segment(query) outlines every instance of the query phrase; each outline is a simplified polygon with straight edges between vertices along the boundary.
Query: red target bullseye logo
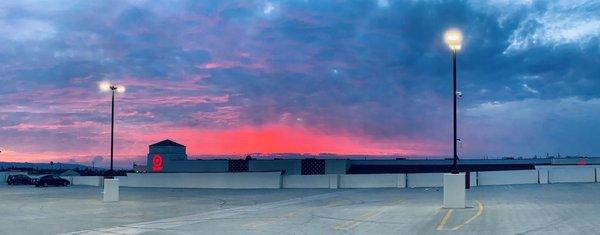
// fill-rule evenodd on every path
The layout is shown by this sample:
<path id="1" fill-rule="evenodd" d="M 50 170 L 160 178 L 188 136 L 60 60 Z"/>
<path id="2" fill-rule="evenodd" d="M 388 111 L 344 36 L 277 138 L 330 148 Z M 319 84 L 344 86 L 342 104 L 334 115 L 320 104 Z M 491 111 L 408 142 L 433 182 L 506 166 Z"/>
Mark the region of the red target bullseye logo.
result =
<path id="1" fill-rule="evenodd" d="M 163 169 L 163 157 L 161 155 L 157 154 L 152 157 L 152 170 L 155 171 L 162 171 Z"/>

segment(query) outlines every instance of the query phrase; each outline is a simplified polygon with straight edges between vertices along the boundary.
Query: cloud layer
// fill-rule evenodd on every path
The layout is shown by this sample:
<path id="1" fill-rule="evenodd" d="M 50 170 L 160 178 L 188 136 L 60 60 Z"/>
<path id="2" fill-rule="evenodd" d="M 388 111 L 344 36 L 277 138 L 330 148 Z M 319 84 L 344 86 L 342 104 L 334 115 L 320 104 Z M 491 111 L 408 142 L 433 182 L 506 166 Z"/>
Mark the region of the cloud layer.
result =
<path id="1" fill-rule="evenodd" d="M 465 95 L 460 101 L 460 138 L 464 141 L 460 152 L 465 157 L 556 154 L 599 155 L 600 151 L 591 133 L 600 114 L 597 109 L 600 87 L 600 4 L 595 1 L 348 1 L 261 1 L 48 1 L 9 1 L 0 3 L 0 83 L 0 108 L 2 160 L 27 161 L 45 161 L 49 159 L 75 159 L 84 162 L 106 158 L 109 140 L 110 96 L 97 90 L 98 83 L 107 80 L 127 87 L 127 93 L 117 95 L 117 154 L 125 158 L 145 155 L 148 144 L 167 138 L 182 141 L 193 155 L 264 153 L 284 152 L 429 156 L 448 156 L 451 152 L 451 78 L 450 55 L 441 38 L 445 29 L 455 27 L 463 30 L 465 41 L 459 56 L 459 88 Z"/>

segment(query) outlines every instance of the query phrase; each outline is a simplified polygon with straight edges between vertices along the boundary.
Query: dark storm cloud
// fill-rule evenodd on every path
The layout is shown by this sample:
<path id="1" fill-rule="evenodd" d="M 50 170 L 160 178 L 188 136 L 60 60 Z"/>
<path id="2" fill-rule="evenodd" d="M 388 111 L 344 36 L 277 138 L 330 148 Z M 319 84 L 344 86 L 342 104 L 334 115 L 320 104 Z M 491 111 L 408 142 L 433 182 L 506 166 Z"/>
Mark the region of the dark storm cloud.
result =
<path id="1" fill-rule="evenodd" d="M 465 95 L 460 102 L 461 112 L 465 113 L 465 152 L 475 155 L 520 144 L 512 141 L 497 141 L 505 134 L 483 136 L 494 146 L 472 145 L 484 126 L 512 127 L 502 121 L 517 117 L 530 125 L 532 135 L 545 135 L 543 128 L 532 128 L 537 121 L 551 120 L 555 114 L 538 110 L 554 103 L 566 106 L 588 107 L 600 97 L 600 39 L 600 5 L 593 1 L 487 1 L 299 1 L 99 1 L 5 2 L 0 4 L 0 58 L 0 82 L 14 86 L 0 86 L 2 127 L 9 135 L 2 144 L 31 141 L 24 149 L 47 150 L 61 143 L 73 142 L 87 144 L 105 132 L 95 129 L 107 124 L 106 114 L 107 96 L 96 92 L 96 84 L 103 80 L 112 80 L 129 86 L 119 110 L 126 118 L 122 121 L 129 131 L 141 134 L 147 126 L 158 125 L 165 128 L 231 128 L 279 123 L 310 127 L 329 134 L 348 133 L 377 141 L 450 141 L 451 93 L 450 53 L 442 39 L 444 30 L 453 27 L 460 28 L 465 36 L 464 48 L 458 55 L 460 88 Z M 571 136 L 584 132 L 591 122 L 579 125 L 566 125 Z M 562 145 L 561 137 L 555 139 L 535 138 L 541 146 Z M 498 110 L 503 105 L 521 109 L 503 109 L 502 118 L 487 116 L 485 111 Z M 573 115 L 599 115 L 585 109 L 575 109 Z M 581 154 L 599 154 L 600 148 L 582 148 Z M 537 153 L 545 150 L 520 148 L 521 153 Z M 590 138 L 581 138 L 583 145 L 593 142 Z M 558 116 L 563 123 L 574 118 Z M 575 149 L 565 147 L 566 151 L 578 153 Z"/>

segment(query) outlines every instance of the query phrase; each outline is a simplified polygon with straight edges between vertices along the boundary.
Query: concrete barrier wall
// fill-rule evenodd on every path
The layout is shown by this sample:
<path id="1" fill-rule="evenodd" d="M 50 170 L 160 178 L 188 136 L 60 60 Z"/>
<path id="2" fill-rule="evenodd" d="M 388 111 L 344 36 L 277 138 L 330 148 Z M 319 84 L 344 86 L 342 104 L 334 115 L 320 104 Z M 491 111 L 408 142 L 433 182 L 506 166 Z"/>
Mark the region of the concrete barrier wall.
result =
<path id="1" fill-rule="evenodd" d="M 549 183 L 566 183 L 587 182 L 596 182 L 596 172 L 595 168 L 587 167 L 578 167 L 574 167 L 566 168 L 549 168 L 548 173 Z"/>
<path id="2" fill-rule="evenodd" d="M 478 172 L 470 172 L 470 187 L 474 187 L 478 185 L 477 182 Z"/>
<path id="3" fill-rule="evenodd" d="M 128 187 L 154 187 L 177 188 L 305 188 L 376 188 L 429 187 L 443 187 L 443 173 L 403 174 L 361 174 L 297 175 L 282 175 L 278 172 L 249 172 L 247 173 L 168 173 L 130 174 L 126 177 L 119 177 L 121 186 Z M 486 185 L 535 184 L 578 182 L 597 182 L 600 175 L 600 168 L 593 167 L 589 166 L 573 166 L 545 167 L 535 170 L 498 171 L 482 172 L 471 172 L 471 186 Z M 69 179 L 75 185 L 81 185 L 102 186 L 102 176 L 71 176 L 65 178 Z M 0 179 L 4 179 L 3 185 L 8 174 L 25 174 L 21 172 L 0 172 Z"/>
<path id="4" fill-rule="evenodd" d="M 282 175 L 282 188 L 337 188 L 337 175 Z"/>
<path id="5" fill-rule="evenodd" d="M 120 186 L 129 187 L 149 187 L 172 188 L 223 188 L 240 189 L 263 188 L 281 188 L 281 177 L 280 172 L 248 172 L 246 173 L 167 173 L 129 174 L 125 177 L 117 177 L 120 182 Z"/>
<path id="6" fill-rule="evenodd" d="M 442 187 L 443 185 L 443 174 L 445 173 L 418 173 L 414 174 L 407 174 L 407 181 L 408 187 L 412 188 L 419 187 Z M 471 176 L 475 175 L 477 174 L 471 174 L 473 175 Z"/>
<path id="7" fill-rule="evenodd" d="M 73 185 L 78 185 L 97 186 L 102 186 L 103 181 L 103 177 L 101 176 L 69 176 L 69 179 Z"/>
<path id="8" fill-rule="evenodd" d="M 600 184 L 600 168 L 596 168 L 595 170 L 596 176 L 596 182 L 599 182 Z"/>
<path id="9" fill-rule="evenodd" d="M 538 174 L 539 180 L 537 181 L 541 184 L 548 184 L 549 182 L 548 174 L 548 170 L 546 169 L 540 169 L 538 170 Z"/>
<path id="10" fill-rule="evenodd" d="M 340 176 L 337 174 L 332 174 L 334 175 L 329 175 L 330 179 L 330 187 L 331 189 L 335 189 L 339 188 L 339 180 Z"/>
<path id="11" fill-rule="evenodd" d="M 485 185 L 498 185 L 521 184 L 538 184 L 538 170 L 515 170 L 513 171 L 498 171 L 478 172 L 478 182 L 480 186 Z"/>
<path id="12" fill-rule="evenodd" d="M 406 181 L 405 174 L 344 174 L 339 176 L 339 188 L 402 188 L 406 187 L 405 183 Z"/>

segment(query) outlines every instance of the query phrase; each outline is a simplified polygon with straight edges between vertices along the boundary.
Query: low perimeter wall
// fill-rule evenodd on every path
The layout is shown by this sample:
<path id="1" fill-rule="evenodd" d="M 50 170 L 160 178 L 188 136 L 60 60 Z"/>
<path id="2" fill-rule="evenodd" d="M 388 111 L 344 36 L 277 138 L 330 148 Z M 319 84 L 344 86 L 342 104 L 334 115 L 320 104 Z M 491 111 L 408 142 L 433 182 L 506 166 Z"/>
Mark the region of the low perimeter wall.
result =
<path id="1" fill-rule="evenodd" d="M 442 187 L 443 185 L 443 174 L 445 173 L 417 173 L 415 174 L 407 174 L 407 181 L 408 185 L 407 186 L 411 188 L 420 187 Z"/>
<path id="2" fill-rule="evenodd" d="M 78 185 L 97 186 L 102 186 L 103 184 L 103 177 L 101 176 L 68 176 L 69 179 L 73 185 Z"/>
<path id="3" fill-rule="evenodd" d="M 548 170 L 548 179 L 549 183 L 575 183 L 592 182 L 596 182 L 596 169 L 587 167 L 575 167 L 571 168 L 558 168 L 554 169 L 550 168 Z"/>
<path id="4" fill-rule="evenodd" d="M 129 174 L 125 177 L 118 177 L 120 186 L 129 187 L 149 187 L 172 188 L 222 188 L 239 189 L 262 188 L 281 188 L 281 181 L 282 177 L 280 172 L 247 172 L 243 173 L 163 173 Z"/>
<path id="5" fill-rule="evenodd" d="M 406 187 L 406 174 L 344 174 L 339 176 L 339 188 L 402 188 Z"/>
<path id="6" fill-rule="evenodd" d="M 333 174 L 331 175 L 282 175 L 282 188 L 338 188 L 338 174 Z"/>
<path id="7" fill-rule="evenodd" d="M 155 173 L 129 174 L 125 177 L 119 177 L 121 186 L 128 187 L 192 188 L 227 188 L 238 189 L 261 188 L 392 188 L 443 187 L 443 173 L 397 174 L 342 174 L 312 175 L 282 175 L 278 172 L 247 172 L 245 173 Z M 577 166 L 545 167 L 534 170 L 499 171 L 479 172 L 470 172 L 471 186 L 500 185 L 525 184 L 571 183 L 584 182 L 598 182 L 600 175 L 600 166 L 588 166 L 583 167 Z M 74 176 L 69 178 L 74 185 L 102 186 L 102 178 L 98 176 Z M 0 178 L 4 176 L 0 173 Z"/>
<path id="8" fill-rule="evenodd" d="M 478 185 L 498 185 L 521 184 L 538 184 L 538 170 L 516 170 L 514 171 L 501 171 L 479 172 L 477 173 Z"/>

